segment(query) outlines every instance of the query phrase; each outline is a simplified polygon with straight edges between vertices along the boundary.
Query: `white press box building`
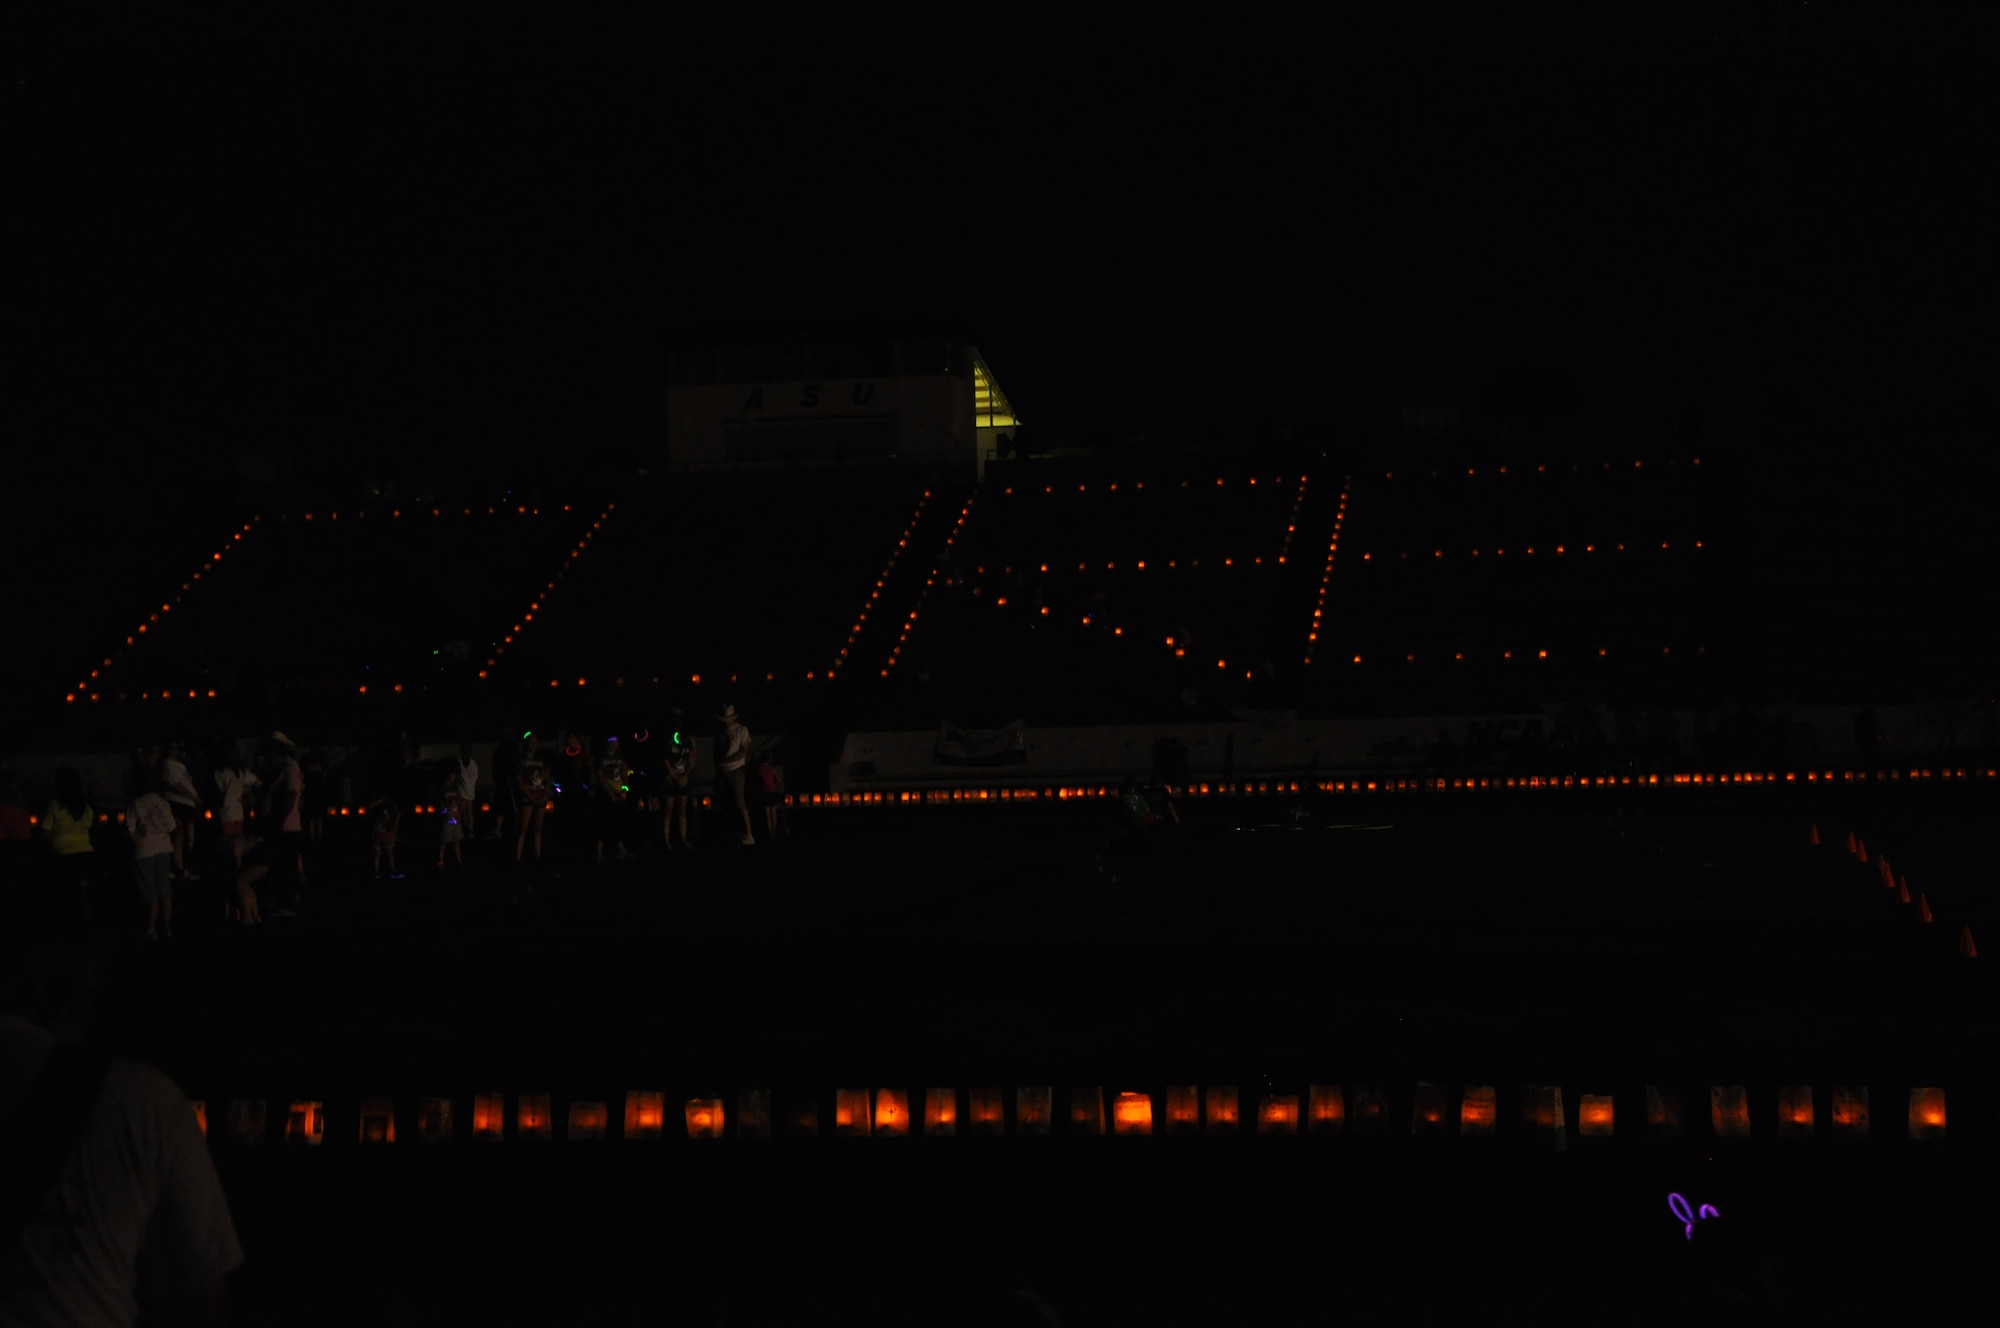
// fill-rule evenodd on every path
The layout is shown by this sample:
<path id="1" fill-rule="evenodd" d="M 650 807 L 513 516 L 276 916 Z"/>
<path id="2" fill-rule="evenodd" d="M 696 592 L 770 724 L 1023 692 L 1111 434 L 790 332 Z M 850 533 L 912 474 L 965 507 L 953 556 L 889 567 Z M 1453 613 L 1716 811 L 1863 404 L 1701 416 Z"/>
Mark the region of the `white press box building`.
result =
<path id="1" fill-rule="evenodd" d="M 669 352 L 667 465 L 679 472 L 772 467 L 921 465 L 966 478 L 982 477 L 986 463 L 1004 452 L 1004 438 L 1019 422 L 977 347 L 942 337 L 914 340 L 800 342 L 776 346 L 679 349 Z"/>

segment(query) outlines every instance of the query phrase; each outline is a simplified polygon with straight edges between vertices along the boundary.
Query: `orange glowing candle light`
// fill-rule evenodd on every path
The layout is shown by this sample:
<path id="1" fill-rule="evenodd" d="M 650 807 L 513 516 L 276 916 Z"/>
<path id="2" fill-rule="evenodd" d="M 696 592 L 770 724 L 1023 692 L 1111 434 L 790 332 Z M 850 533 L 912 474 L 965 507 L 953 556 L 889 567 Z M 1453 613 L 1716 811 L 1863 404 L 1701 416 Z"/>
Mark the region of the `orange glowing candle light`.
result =
<path id="1" fill-rule="evenodd" d="M 723 1101 L 718 1098 L 698 1098 L 688 1100 L 684 1106 L 684 1122 L 689 1138 L 695 1140 L 716 1140 L 724 1138 L 725 1114 Z"/>
<path id="2" fill-rule="evenodd" d="M 662 1137 L 664 1118 L 664 1092 L 629 1089 L 625 1101 L 623 1135 L 626 1140 L 654 1140 Z"/>
<path id="3" fill-rule="evenodd" d="M 1204 1125 L 1206 1132 L 1213 1134 L 1234 1134 L 1240 1126 L 1237 1086 L 1208 1086 L 1204 1093 Z"/>
<path id="4" fill-rule="evenodd" d="M 1201 1118 L 1199 1086 L 1169 1086 L 1165 1093 L 1165 1131 L 1170 1134 L 1189 1134 L 1199 1131 Z"/>
<path id="5" fill-rule="evenodd" d="M 969 1133 L 978 1136 L 992 1136 L 1004 1133 L 1005 1125 L 1004 1092 L 1001 1088 L 973 1088 L 968 1091 L 968 1117 Z"/>
<path id="6" fill-rule="evenodd" d="M 1413 1134 L 1439 1134 L 1445 1132 L 1448 1098 L 1445 1089 L 1438 1085 L 1420 1081 L 1415 1085 L 1412 1102 L 1411 1130 Z"/>
<path id="7" fill-rule="evenodd" d="M 898 1138 L 907 1137 L 910 1131 L 910 1117 L 907 1091 L 900 1088 L 885 1088 L 876 1090 L 873 1120 L 873 1132 L 880 1137 Z"/>
<path id="8" fill-rule="evenodd" d="M 957 1120 L 957 1094 L 954 1088 L 934 1088 L 926 1089 L 925 1100 L 924 1133 L 928 1136 L 950 1136 L 956 1134 Z"/>
<path id="9" fill-rule="evenodd" d="M 504 1138 L 505 1099 L 502 1093 L 478 1093 L 473 1095 L 472 1126 L 472 1137 L 474 1141 L 497 1142 Z"/>
<path id="10" fill-rule="evenodd" d="M 553 1136 L 552 1113 L 550 1095 L 546 1093 L 527 1093 L 518 1095 L 516 1107 L 516 1130 L 517 1138 L 528 1141 L 550 1141 Z"/>
<path id="11" fill-rule="evenodd" d="M 1830 1094 L 1830 1129 L 1836 1137 L 1846 1139 L 1866 1139 L 1871 1129 L 1869 1097 L 1869 1089 L 1865 1086 L 1834 1086 Z"/>
<path id="12" fill-rule="evenodd" d="M 572 1101 L 569 1108 L 566 1138 L 575 1142 L 604 1140 L 608 1126 L 608 1105 L 602 1101 Z"/>
<path id="13" fill-rule="evenodd" d="M 836 1137 L 867 1137 L 870 1132 L 871 1120 L 870 1097 L 867 1089 L 837 1089 L 835 1097 L 834 1133 Z"/>
<path id="14" fill-rule="evenodd" d="M 285 1142 L 292 1145 L 317 1146 L 322 1143 L 324 1135 L 324 1111 L 322 1102 L 315 1100 L 295 1100 L 290 1104 L 285 1129 Z"/>
<path id="15" fill-rule="evenodd" d="M 1326 1085 L 1310 1085 L 1308 1091 L 1308 1127 L 1311 1133 L 1340 1133 L 1344 1128 L 1346 1112 L 1344 1091 L 1339 1084 Z"/>
<path id="16" fill-rule="evenodd" d="M 1148 1136 L 1152 1133 L 1153 1109 L 1151 1095 L 1140 1092 L 1119 1092 L 1113 1104 L 1113 1129 L 1115 1134 L 1121 1136 Z"/>
<path id="17" fill-rule="evenodd" d="M 1815 1112 L 1811 1086 L 1782 1086 L 1777 1089 L 1778 1109 L 1778 1133 L 1781 1138 L 1811 1138 L 1815 1125 Z"/>
<path id="18" fill-rule="evenodd" d="M 1297 1133 L 1299 1121 L 1299 1097 L 1295 1094 L 1283 1095 L 1266 1095 L 1259 1103 L 1257 1122 L 1258 1133 L 1265 1135 L 1281 1134 L 1288 1135 Z"/>
<path id="19" fill-rule="evenodd" d="M 1490 1085 L 1468 1085 L 1463 1088 L 1460 1107 L 1460 1134 L 1468 1136 L 1492 1136 L 1495 1130 L 1497 1115 L 1496 1089 Z"/>
<path id="20" fill-rule="evenodd" d="M 1945 1090 L 1940 1087 L 1914 1087 L 1910 1090 L 1909 1111 L 1909 1135 L 1914 1140 L 1943 1140 L 1946 1134 L 1946 1115 Z"/>
<path id="21" fill-rule="evenodd" d="M 1609 1137 L 1614 1134 L 1615 1110 L 1612 1096 L 1607 1094 L 1581 1094 L 1579 1101 L 1579 1134 L 1584 1137 Z"/>

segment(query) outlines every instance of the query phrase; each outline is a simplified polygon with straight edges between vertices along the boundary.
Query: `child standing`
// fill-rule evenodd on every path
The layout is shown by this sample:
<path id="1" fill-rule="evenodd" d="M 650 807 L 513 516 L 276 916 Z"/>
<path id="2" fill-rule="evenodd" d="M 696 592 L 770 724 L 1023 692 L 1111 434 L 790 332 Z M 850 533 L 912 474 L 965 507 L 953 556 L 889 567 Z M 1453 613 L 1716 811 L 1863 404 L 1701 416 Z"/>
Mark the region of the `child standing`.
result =
<path id="1" fill-rule="evenodd" d="M 395 796 L 386 794 L 377 797 L 368 805 L 372 814 L 371 839 L 374 851 L 373 879 L 401 880 L 403 875 L 396 869 L 394 853 L 400 821 L 400 808 Z"/>
<path id="2" fill-rule="evenodd" d="M 547 751 L 534 742 L 534 734 L 524 734 L 522 756 L 516 774 L 516 786 L 521 810 L 516 839 L 515 862 L 521 864 L 532 828 L 535 863 L 539 864 L 542 858 L 544 822 L 554 790 L 551 766 Z"/>
<path id="3" fill-rule="evenodd" d="M 436 809 L 441 819 L 439 853 L 437 867 L 441 871 L 445 868 L 447 853 L 461 870 L 464 866 L 461 844 L 463 838 L 462 801 L 459 795 L 462 786 L 460 771 L 451 768 L 444 776 L 437 795 L 439 799 Z"/>
<path id="4" fill-rule="evenodd" d="M 763 803 L 768 840 L 779 837 L 781 824 L 786 838 L 790 835 L 788 819 L 785 813 L 784 783 L 782 767 L 775 763 L 772 753 L 768 750 L 760 757 L 757 769 L 761 799 Z"/>
<path id="5" fill-rule="evenodd" d="M 630 811 L 629 794 L 630 769 L 623 759 L 616 735 L 605 739 L 596 769 L 593 786 L 594 818 L 597 822 L 595 857 L 597 863 L 604 863 L 606 843 L 613 844 L 619 861 L 630 860 L 635 856 L 626 845 L 626 822 Z"/>
<path id="6" fill-rule="evenodd" d="M 687 809 L 690 801 L 690 784 L 697 753 L 692 736 L 683 732 L 684 714 L 677 707 L 671 714 L 673 729 L 665 763 L 662 791 L 665 810 L 665 841 L 668 849 L 673 848 L 675 827 L 678 822 L 681 843 L 684 849 L 692 851 L 692 844 L 689 838 Z"/>
<path id="7" fill-rule="evenodd" d="M 172 888 L 172 865 L 176 824 L 175 813 L 161 793 L 161 782 L 156 774 L 149 774 L 140 785 L 141 791 L 128 808 L 127 825 L 135 845 L 133 861 L 134 882 L 147 905 L 146 940 L 171 939 Z"/>

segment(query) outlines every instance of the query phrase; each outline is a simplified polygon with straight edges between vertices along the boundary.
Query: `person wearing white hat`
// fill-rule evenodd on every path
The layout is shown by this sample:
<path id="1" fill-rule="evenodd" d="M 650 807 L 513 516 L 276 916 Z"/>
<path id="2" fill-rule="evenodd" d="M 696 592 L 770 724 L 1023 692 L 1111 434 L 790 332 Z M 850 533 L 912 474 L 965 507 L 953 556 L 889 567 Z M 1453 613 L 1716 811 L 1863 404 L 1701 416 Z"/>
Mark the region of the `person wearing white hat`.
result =
<path id="1" fill-rule="evenodd" d="M 717 791 L 725 795 L 727 803 L 740 813 L 743 829 L 742 844 L 747 846 L 756 844 L 745 794 L 745 767 L 751 743 L 751 735 L 740 721 L 734 704 L 727 704 L 718 720 L 724 727 L 717 751 Z"/>

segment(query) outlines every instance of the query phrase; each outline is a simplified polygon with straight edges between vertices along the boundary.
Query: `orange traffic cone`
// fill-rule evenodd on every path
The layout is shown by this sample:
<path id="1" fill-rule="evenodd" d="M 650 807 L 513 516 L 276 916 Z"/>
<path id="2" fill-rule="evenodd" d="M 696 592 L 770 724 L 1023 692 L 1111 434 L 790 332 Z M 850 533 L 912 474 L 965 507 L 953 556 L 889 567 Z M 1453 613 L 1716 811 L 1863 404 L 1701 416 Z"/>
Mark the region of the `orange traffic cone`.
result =
<path id="1" fill-rule="evenodd" d="M 1970 930 L 1969 924 L 1962 924 L 1957 949 L 1959 957 L 1968 959 L 1976 958 L 1977 953 Z"/>
<path id="2" fill-rule="evenodd" d="M 1845 845 L 1845 851 L 1852 855 L 1857 853 L 1857 841 L 1854 834 L 1851 830 L 1847 837 Z"/>
<path id="3" fill-rule="evenodd" d="M 1810 843 L 1814 845 L 1819 845 L 1821 841 L 1816 823 L 1813 823 L 1810 831 Z"/>
<path id="4" fill-rule="evenodd" d="M 1911 897 L 1908 891 L 1906 879 L 1899 879 L 1898 884 L 1898 899 L 1900 903 L 1907 904 L 1911 902 Z"/>
<path id="5" fill-rule="evenodd" d="M 1866 864 L 1869 860 L 1865 847 L 1865 840 L 1857 838 L 1856 843 L 1857 847 L 1856 850 L 1859 860 Z"/>
<path id="6" fill-rule="evenodd" d="M 1919 912 L 1918 916 L 1920 921 L 1927 924 L 1933 922 L 1934 918 L 1928 905 L 1926 896 L 1920 892 L 1917 898 Z"/>

